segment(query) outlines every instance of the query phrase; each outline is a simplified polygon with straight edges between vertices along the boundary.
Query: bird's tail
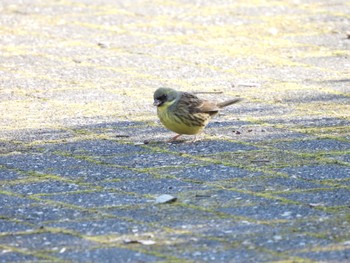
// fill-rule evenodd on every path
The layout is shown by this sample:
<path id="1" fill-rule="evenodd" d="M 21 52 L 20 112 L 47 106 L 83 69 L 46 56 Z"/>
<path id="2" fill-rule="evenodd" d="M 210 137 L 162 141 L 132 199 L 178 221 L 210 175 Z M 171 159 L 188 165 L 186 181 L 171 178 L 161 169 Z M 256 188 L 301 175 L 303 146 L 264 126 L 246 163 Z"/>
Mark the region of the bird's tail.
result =
<path id="1" fill-rule="evenodd" d="M 226 101 L 218 103 L 217 102 L 217 106 L 220 108 L 224 108 L 225 107 L 239 102 L 243 100 L 240 98 L 236 98 L 234 99 L 233 99 Z"/>

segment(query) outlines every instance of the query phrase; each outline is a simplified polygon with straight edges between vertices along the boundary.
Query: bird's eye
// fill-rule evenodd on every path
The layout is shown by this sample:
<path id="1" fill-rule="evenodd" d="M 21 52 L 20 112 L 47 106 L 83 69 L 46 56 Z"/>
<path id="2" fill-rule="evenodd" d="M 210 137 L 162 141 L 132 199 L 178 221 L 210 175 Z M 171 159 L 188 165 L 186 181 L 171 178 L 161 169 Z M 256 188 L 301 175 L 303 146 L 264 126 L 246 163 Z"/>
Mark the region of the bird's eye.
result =
<path id="1" fill-rule="evenodd" d="M 157 99 L 161 101 L 166 101 L 167 100 L 167 96 L 168 95 L 164 94 Z"/>

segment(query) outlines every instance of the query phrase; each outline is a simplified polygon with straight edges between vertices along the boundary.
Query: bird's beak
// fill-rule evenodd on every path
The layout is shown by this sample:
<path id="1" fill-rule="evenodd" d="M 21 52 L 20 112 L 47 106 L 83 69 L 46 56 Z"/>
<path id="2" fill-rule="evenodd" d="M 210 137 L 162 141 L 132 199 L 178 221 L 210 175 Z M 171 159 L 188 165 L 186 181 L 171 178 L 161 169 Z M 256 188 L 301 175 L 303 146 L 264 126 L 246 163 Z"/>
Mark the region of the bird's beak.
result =
<path id="1" fill-rule="evenodd" d="M 162 101 L 155 99 L 153 105 L 156 106 L 160 106 L 162 103 Z"/>

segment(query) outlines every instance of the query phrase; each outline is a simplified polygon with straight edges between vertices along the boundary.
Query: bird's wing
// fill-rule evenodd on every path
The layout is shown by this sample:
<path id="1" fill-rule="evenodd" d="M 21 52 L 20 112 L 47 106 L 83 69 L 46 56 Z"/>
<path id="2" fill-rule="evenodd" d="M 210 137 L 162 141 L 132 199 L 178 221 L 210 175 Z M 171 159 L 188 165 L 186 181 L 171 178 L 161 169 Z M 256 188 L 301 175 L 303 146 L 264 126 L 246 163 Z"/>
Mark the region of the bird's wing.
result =
<path id="1" fill-rule="evenodd" d="M 187 107 L 190 113 L 207 113 L 211 115 L 217 113 L 219 110 L 219 108 L 215 102 L 204 100 L 199 99 L 198 97 L 192 94 L 184 92 L 181 97 L 179 101 L 179 107 Z"/>

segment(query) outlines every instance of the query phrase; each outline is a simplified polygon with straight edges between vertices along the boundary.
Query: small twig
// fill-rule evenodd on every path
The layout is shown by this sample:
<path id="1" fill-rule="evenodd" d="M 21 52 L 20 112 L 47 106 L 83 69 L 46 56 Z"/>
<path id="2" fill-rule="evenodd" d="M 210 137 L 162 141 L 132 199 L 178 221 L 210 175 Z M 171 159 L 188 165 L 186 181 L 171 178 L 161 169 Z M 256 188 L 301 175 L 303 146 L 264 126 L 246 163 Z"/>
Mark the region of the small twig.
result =
<path id="1" fill-rule="evenodd" d="M 254 163 L 255 162 L 270 162 L 270 160 L 264 159 L 256 159 L 258 160 L 254 160 L 250 161 Z"/>
<path id="2" fill-rule="evenodd" d="M 198 198 L 209 198 L 212 196 L 210 195 L 200 194 L 196 194 L 195 197 Z"/>
<path id="3" fill-rule="evenodd" d="M 129 135 L 118 134 L 116 135 L 115 136 L 115 137 L 120 138 L 128 138 L 131 136 Z"/>

